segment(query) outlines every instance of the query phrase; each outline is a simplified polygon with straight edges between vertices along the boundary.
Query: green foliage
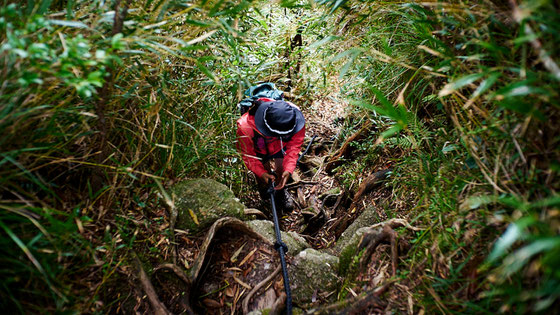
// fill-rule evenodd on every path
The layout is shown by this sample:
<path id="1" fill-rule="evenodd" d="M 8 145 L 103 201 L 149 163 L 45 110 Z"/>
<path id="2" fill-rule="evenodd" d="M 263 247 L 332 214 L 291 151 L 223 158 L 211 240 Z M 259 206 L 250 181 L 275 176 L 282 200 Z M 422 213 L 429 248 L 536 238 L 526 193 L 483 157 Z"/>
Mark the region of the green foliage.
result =
<path id="1" fill-rule="evenodd" d="M 20 5 L 4 3 L 0 8 L 0 211 L 2 285 L 0 292 L 2 309 L 19 313 L 69 311 L 112 312 L 117 299 L 118 267 L 126 262 L 129 249 L 161 252 L 148 232 L 151 222 L 161 222 L 161 215 L 152 219 L 166 181 L 190 177 L 212 177 L 229 185 L 237 192 L 244 191 L 244 172 L 235 149 L 235 105 L 243 90 L 257 81 L 274 81 L 283 89 L 305 98 L 332 91 L 334 84 L 355 104 L 341 139 L 370 119 L 374 132 L 353 147 L 366 159 L 355 159 L 340 168 L 340 177 L 348 187 L 373 166 L 392 164 L 393 196 L 409 206 L 410 222 L 427 228 L 415 236 L 405 272 L 423 271 L 413 294 L 427 312 L 549 311 L 559 299 L 558 180 L 559 165 L 558 108 L 558 61 L 554 53 L 560 49 L 560 23 L 556 4 L 551 1 L 521 1 L 515 12 L 498 2 L 391 3 L 375 1 L 318 1 L 282 1 L 283 8 L 246 1 L 131 1 L 121 29 L 115 22 L 116 1 L 41 1 Z M 304 38 L 302 46 L 291 47 L 292 36 L 299 32 Z"/>
<path id="2" fill-rule="evenodd" d="M 187 177 L 211 177 L 229 185 L 235 192 L 245 191 L 246 176 L 235 148 L 235 122 L 238 116 L 235 106 L 243 90 L 258 81 L 275 81 L 284 90 L 301 88 L 304 73 L 315 73 L 313 69 L 296 57 L 316 53 L 300 49 L 288 50 L 290 30 L 309 26 L 310 31 L 321 28 L 320 12 L 302 10 L 308 6 L 302 3 L 285 3 L 291 10 L 280 10 L 273 5 L 257 5 L 251 1 L 202 1 L 191 3 L 176 1 L 44 1 L 28 1 L 26 5 L 4 4 L 0 9 L 0 61 L 4 66 L 0 76 L 0 175 L 2 253 L 1 268 L 5 281 L 0 291 L 3 309 L 22 313 L 67 311 L 112 312 L 125 298 L 117 288 L 124 285 L 117 269 L 127 262 L 130 249 L 161 252 L 149 223 L 162 224 L 161 216 L 152 218 L 156 209 L 160 209 L 157 193 L 165 190 L 166 182 Z M 311 89 L 308 82 L 300 95 Z M 293 14 L 302 17 L 293 24 Z M 122 18 L 122 29 L 115 14 Z"/>
<path id="3" fill-rule="evenodd" d="M 557 14 L 557 6 L 550 1 L 523 1 L 516 7 L 501 6 L 498 2 L 470 5 L 466 2 L 419 4 L 396 4 L 352 1 L 345 3 L 345 11 L 339 15 L 351 17 L 340 23 L 353 44 L 335 49 L 341 75 L 348 82 L 344 91 L 356 105 L 374 112 L 370 117 L 377 131 L 357 146 L 361 155 L 383 155 L 394 164 L 393 185 L 396 199 L 407 202 L 411 207 L 409 219 L 428 228 L 415 238 L 408 263 L 412 274 L 416 268 L 427 270 L 422 288 L 415 292 L 428 312 L 444 312 L 543 311 L 551 308 L 558 299 L 559 268 L 557 204 L 558 176 L 556 162 L 560 156 L 557 120 L 559 111 L 557 58 L 550 53 L 558 50 L 560 21 Z M 356 167 L 340 167 L 342 179 L 359 173 Z M 462 303 L 470 291 L 472 303 Z M 491 252 L 487 246 L 497 239 Z M 468 275 L 478 268 L 475 278 Z"/>

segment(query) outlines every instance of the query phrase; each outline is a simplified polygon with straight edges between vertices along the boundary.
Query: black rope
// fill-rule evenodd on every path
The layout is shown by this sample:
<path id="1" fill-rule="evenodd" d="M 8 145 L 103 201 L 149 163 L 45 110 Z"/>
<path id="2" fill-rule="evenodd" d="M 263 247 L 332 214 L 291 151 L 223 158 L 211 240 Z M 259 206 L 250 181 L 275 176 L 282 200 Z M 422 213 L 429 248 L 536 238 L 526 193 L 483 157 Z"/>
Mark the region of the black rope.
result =
<path id="1" fill-rule="evenodd" d="M 286 315 L 292 315 L 292 302 L 291 291 L 289 283 L 289 280 L 285 258 L 285 254 L 288 250 L 287 245 L 282 241 L 280 231 L 278 218 L 276 208 L 274 197 L 274 188 L 275 184 L 272 182 L 268 192 L 269 192 L 271 200 L 272 206 L 272 211 L 275 230 L 276 238 L 275 248 L 279 253 L 281 263 L 284 282 L 284 286 L 286 294 Z"/>

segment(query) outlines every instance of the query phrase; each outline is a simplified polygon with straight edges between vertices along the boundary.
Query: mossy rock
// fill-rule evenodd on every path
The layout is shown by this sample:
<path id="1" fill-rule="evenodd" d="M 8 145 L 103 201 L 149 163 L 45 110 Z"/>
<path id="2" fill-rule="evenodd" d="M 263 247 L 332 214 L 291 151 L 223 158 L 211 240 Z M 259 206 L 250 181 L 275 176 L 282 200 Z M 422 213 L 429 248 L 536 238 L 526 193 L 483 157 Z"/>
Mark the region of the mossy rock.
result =
<path id="1" fill-rule="evenodd" d="M 287 245 L 288 249 L 288 255 L 294 256 L 303 250 L 307 248 L 311 247 L 305 240 L 305 239 L 298 234 L 292 231 L 288 232 L 281 231 L 281 237 L 283 242 Z M 274 223 L 270 221 L 266 220 L 255 220 L 247 222 L 247 223 L 252 229 L 273 243 L 277 242 L 274 229 Z"/>
<path id="2" fill-rule="evenodd" d="M 297 255 L 289 266 L 290 286 L 291 286 L 293 301 L 300 306 L 311 306 L 314 294 L 326 294 L 337 290 L 339 279 L 337 275 L 337 271 L 339 263 L 339 258 L 329 254 L 320 252 L 312 248 L 308 248 Z M 334 302 L 337 294 L 331 294 L 328 302 Z"/>
<path id="3" fill-rule="evenodd" d="M 362 228 L 371 226 L 379 222 L 375 207 L 367 207 L 358 217 L 342 234 L 331 251 L 331 254 L 336 255 L 340 255 L 344 248 L 355 240 L 356 236 L 356 232 Z M 359 235 L 361 236 L 363 234 L 363 230 Z"/>
<path id="4" fill-rule="evenodd" d="M 241 219 L 245 219 L 244 211 L 245 207 L 235 196 L 231 190 L 226 186 L 216 181 L 209 179 L 192 179 L 177 184 L 172 187 L 171 191 L 174 195 L 175 205 L 178 212 L 176 228 L 187 230 L 194 233 L 197 233 L 211 226 L 217 220 L 223 217 L 233 217 Z"/>
<path id="5" fill-rule="evenodd" d="M 351 271 L 352 271 L 352 267 L 357 267 L 352 263 L 355 263 L 354 258 L 359 254 L 358 249 L 359 244 L 362 237 L 365 232 L 368 231 L 369 227 L 363 227 L 355 231 L 349 239 L 343 243 L 344 247 L 340 250 L 340 254 L 338 256 L 340 261 L 339 266 L 338 272 L 339 276 L 344 277 L 348 276 Z"/>

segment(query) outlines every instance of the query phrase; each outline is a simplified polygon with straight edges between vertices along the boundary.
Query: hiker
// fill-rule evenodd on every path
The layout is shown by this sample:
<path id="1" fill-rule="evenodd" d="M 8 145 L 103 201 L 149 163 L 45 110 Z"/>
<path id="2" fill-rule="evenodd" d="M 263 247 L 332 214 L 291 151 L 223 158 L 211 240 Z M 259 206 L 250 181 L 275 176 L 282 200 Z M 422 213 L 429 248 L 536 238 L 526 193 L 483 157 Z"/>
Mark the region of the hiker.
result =
<path id="1" fill-rule="evenodd" d="M 266 200 L 268 196 L 267 191 L 271 181 L 275 182 L 275 199 L 278 208 L 290 211 L 294 209 L 294 204 L 285 187 L 291 175 L 295 170 L 299 153 L 304 140 L 305 132 L 305 120 L 299 108 L 290 102 L 262 97 L 253 102 L 252 107 L 238 119 L 237 124 L 237 147 L 247 168 L 256 175 L 261 197 Z M 269 163 L 274 160 L 274 174 Z"/>

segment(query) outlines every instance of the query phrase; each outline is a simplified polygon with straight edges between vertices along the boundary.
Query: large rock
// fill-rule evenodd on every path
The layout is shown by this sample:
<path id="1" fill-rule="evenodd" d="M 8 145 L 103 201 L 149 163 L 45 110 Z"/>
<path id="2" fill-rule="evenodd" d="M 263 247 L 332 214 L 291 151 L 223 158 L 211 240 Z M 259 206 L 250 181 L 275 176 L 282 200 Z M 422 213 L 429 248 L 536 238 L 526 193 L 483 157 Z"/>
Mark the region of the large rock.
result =
<path id="1" fill-rule="evenodd" d="M 281 237 L 283 242 L 287 245 L 288 249 L 288 254 L 292 256 L 296 255 L 301 251 L 307 248 L 311 247 L 305 240 L 305 239 L 298 234 L 292 231 L 288 232 L 281 231 Z M 247 223 L 252 229 L 273 243 L 277 242 L 276 241 L 276 237 L 274 229 L 274 224 L 272 221 L 262 220 L 255 220 L 247 222 Z"/>
<path id="2" fill-rule="evenodd" d="M 180 229 L 184 229 L 196 233 L 209 227 L 217 220 L 223 217 L 233 217 L 241 219 L 245 219 L 244 210 L 244 205 L 239 201 L 228 187 L 216 181 L 209 179 L 192 179 L 174 185 L 171 190 L 175 197 L 175 205 L 178 211 L 176 227 Z"/>
<path id="3" fill-rule="evenodd" d="M 326 296 L 330 293 L 336 290 L 339 282 L 337 275 L 337 271 L 339 262 L 338 258 L 329 254 L 320 252 L 312 248 L 308 248 L 297 255 L 289 266 L 290 284 L 294 303 L 303 306 L 314 303 L 314 294 L 317 301 L 320 300 L 319 296 Z M 333 302 L 336 298 L 336 294 L 331 294 L 329 300 Z"/>
<path id="4" fill-rule="evenodd" d="M 362 235 L 365 230 L 362 230 L 362 228 L 370 226 L 379 222 L 375 207 L 367 207 L 356 219 L 341 235 L 334 247 L 331 251 L 331 254 L 338 255 L 342 252 L 344 248 L 351 244 L 356 242 L 356 238 L 358 238 Z"/>

